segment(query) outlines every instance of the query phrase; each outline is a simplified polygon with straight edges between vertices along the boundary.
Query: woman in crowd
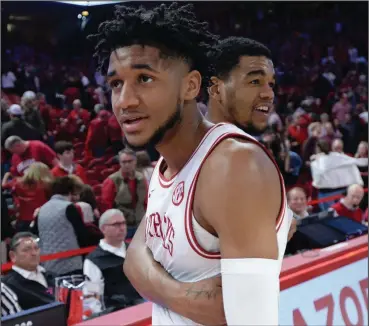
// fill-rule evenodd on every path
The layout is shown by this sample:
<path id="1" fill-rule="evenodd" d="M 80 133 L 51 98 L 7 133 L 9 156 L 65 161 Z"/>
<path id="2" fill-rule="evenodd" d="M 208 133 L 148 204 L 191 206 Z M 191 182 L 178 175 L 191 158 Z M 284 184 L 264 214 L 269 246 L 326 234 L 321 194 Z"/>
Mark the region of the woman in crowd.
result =
<path id="1" fill-rule="evenodd" d="M 48 201 L 50 194 L 50 187 L 53 177 L 48 166 L 41 162 L 37 162 L 30 165 L 30 166 L 26 171 L 23 177 L 10 180 L 9 181 L 10 175 L 5 175 L 3 182 L 3 188 L 11 189 L 13 195 L 15 206 L 17 210 L 16 232 L 27 231 L 31 223 L 34 219 L 35 210 L 37 209 Z"/>

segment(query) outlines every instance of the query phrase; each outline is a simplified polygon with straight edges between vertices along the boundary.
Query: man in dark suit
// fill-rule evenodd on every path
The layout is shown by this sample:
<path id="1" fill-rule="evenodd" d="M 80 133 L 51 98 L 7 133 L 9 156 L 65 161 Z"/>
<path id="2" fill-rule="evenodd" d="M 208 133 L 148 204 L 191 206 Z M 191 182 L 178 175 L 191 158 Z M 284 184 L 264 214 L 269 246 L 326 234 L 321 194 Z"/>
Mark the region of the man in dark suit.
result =
<path id="1" fill-rule="evenodd" d="M 10 246 L 10 258 L 14 265 L 13 264 L 12 270 L 3 277 L 2 276 L 2 281 L 17 295 L 19 304 L 22 310 L 26 310 L 54 302 L 56 298 L 52 295 L 53 289 L 52 282 L 53 280 L 52 275 L 47 274 L 44 268 L 39 265 L 40 261 L 40 250 L 38 244 L 38 240 L 35 235 L 29 232 L 18 232 L 12 239 Z"/>

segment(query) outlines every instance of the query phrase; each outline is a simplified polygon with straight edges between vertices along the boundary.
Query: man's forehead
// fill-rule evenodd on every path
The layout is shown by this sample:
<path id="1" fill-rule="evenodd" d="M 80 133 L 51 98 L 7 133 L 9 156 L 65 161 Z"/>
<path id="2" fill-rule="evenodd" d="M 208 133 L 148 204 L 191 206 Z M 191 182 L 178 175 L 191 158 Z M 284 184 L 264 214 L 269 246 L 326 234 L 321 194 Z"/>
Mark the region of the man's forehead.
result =
<path id="1" fill-rule="evenodd" d="M 134 155 L 126 153 L 122 153 L 120 157 L 122 158 L 120 159 L 128 159 L 126 158 L 131 159 L 135 159 L 136 157 Z"/>
<path id="2" fill-rule="evenodd" d="M 264 56 L 241 56 L 239 60 L 239 66 L 243 71 L 247 71 L 247 72 L 255 70 L 263 70 L 267 73 L 269 72 L 274 74 L 274 65 L 272 61 L 268 58 Z"/>
<path id="3" fill-rule="evenodd" d="M 117 64 L 127 66 L 138 64 L 149 64 L 154 68 L 158 68 L 162 66 L 164 62 L 167 62 L 168 60 L 164 60 L 163 56 L 161 55 L 161 51 L 157 48 L 151 46 L 134 45 L 130 46 L 127 46 L 119 48 L 112 52 L 110 58 L 110 64 Z"/>
<path id="4" fill-rule="evenodd" d="M 121 215 L 118 214 L 114 215 L 110 218 L 109 223 L 121 222 L 125 221 L 124 217 Z"/>
<path id="5" fill-rule="evenodd" d="M 30 238 L 21 238 L 19 241 L 19 245 L 28 246 L 38 244 L 37 240 L 33 238 L 29 237 Z"/>

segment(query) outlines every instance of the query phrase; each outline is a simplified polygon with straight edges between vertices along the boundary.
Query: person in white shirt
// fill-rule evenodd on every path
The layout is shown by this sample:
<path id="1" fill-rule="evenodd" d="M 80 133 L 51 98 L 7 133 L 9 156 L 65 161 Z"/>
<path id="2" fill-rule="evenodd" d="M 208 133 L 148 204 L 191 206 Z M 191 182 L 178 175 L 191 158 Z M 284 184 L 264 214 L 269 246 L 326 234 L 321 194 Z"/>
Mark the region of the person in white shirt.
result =
<path id="1" fill-rule="evenodd" d="M 15 83 L 17 79 L 16 77 L 12 71 L 8 70 L 8 71 L 2 74 L 1 82 L 2 88 L 6 93 L 10 93 L 14 91 L 15 87 Z"/>
<path id="2" fill-rule="evenodd" d="M 127 232 L 126 220 L 122 212 L 117 209 L 109 209 L 99 218 L 99 225 L 100 229 L 104 235 L 104 239 L 100 240 L 98 247 L 85 258 L 83 269 L 84 274 L 87 278 L 85 293 L 94 294 L 98 297 L 103 297 L 106 308 L 114 307 L 115 309 L 122 308 L 136 304 L 143 301 L 141 297 L 129 282 L 123 271 L 123 265 L 125 258 L 127 245 L 124 240 L 125 240 Z"/>
<path id="3" fill-rule="evenodd" d="M 45 269 L 39 265 L 40 261 L 40 249 L 38 243 L 39 240 L 36 236 L 29 232 L 18 232 L 13 238 L 11 242 L 9 255 L 12 262 L 13 263 L 12 270 L 5 275 L 1 280 L 16 294 L 19 304 L 23 311 L 29 309 L 44 305 L 55 301 L 55 297 L 51 294 L 52 290 L 52 282 L 53 276 L 46 273 Z"/>

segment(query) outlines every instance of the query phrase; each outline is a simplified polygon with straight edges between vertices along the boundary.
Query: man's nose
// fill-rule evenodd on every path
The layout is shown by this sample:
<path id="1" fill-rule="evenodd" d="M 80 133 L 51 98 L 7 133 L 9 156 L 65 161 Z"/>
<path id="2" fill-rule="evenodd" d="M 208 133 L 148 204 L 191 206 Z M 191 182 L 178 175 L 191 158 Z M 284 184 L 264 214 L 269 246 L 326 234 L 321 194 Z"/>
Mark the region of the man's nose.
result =
<path id="1" fill-rule="evenodd" d="M 133 86 L 128 84 L 129 83 L 125 83 L 121 89 L 118 100 L 116 104 L 123 110 L 129 109 L 132 108 L 136 108 L 139 104 L 139 99 L 135 90 Z"/>
<path id="2" fill-rule="evenodd" d="M 261 99 L 273 101 L 275 96 L 274 89 L 269 84 L 265 84 L 262 88 L 260 93 L 260 97 Z"/>

